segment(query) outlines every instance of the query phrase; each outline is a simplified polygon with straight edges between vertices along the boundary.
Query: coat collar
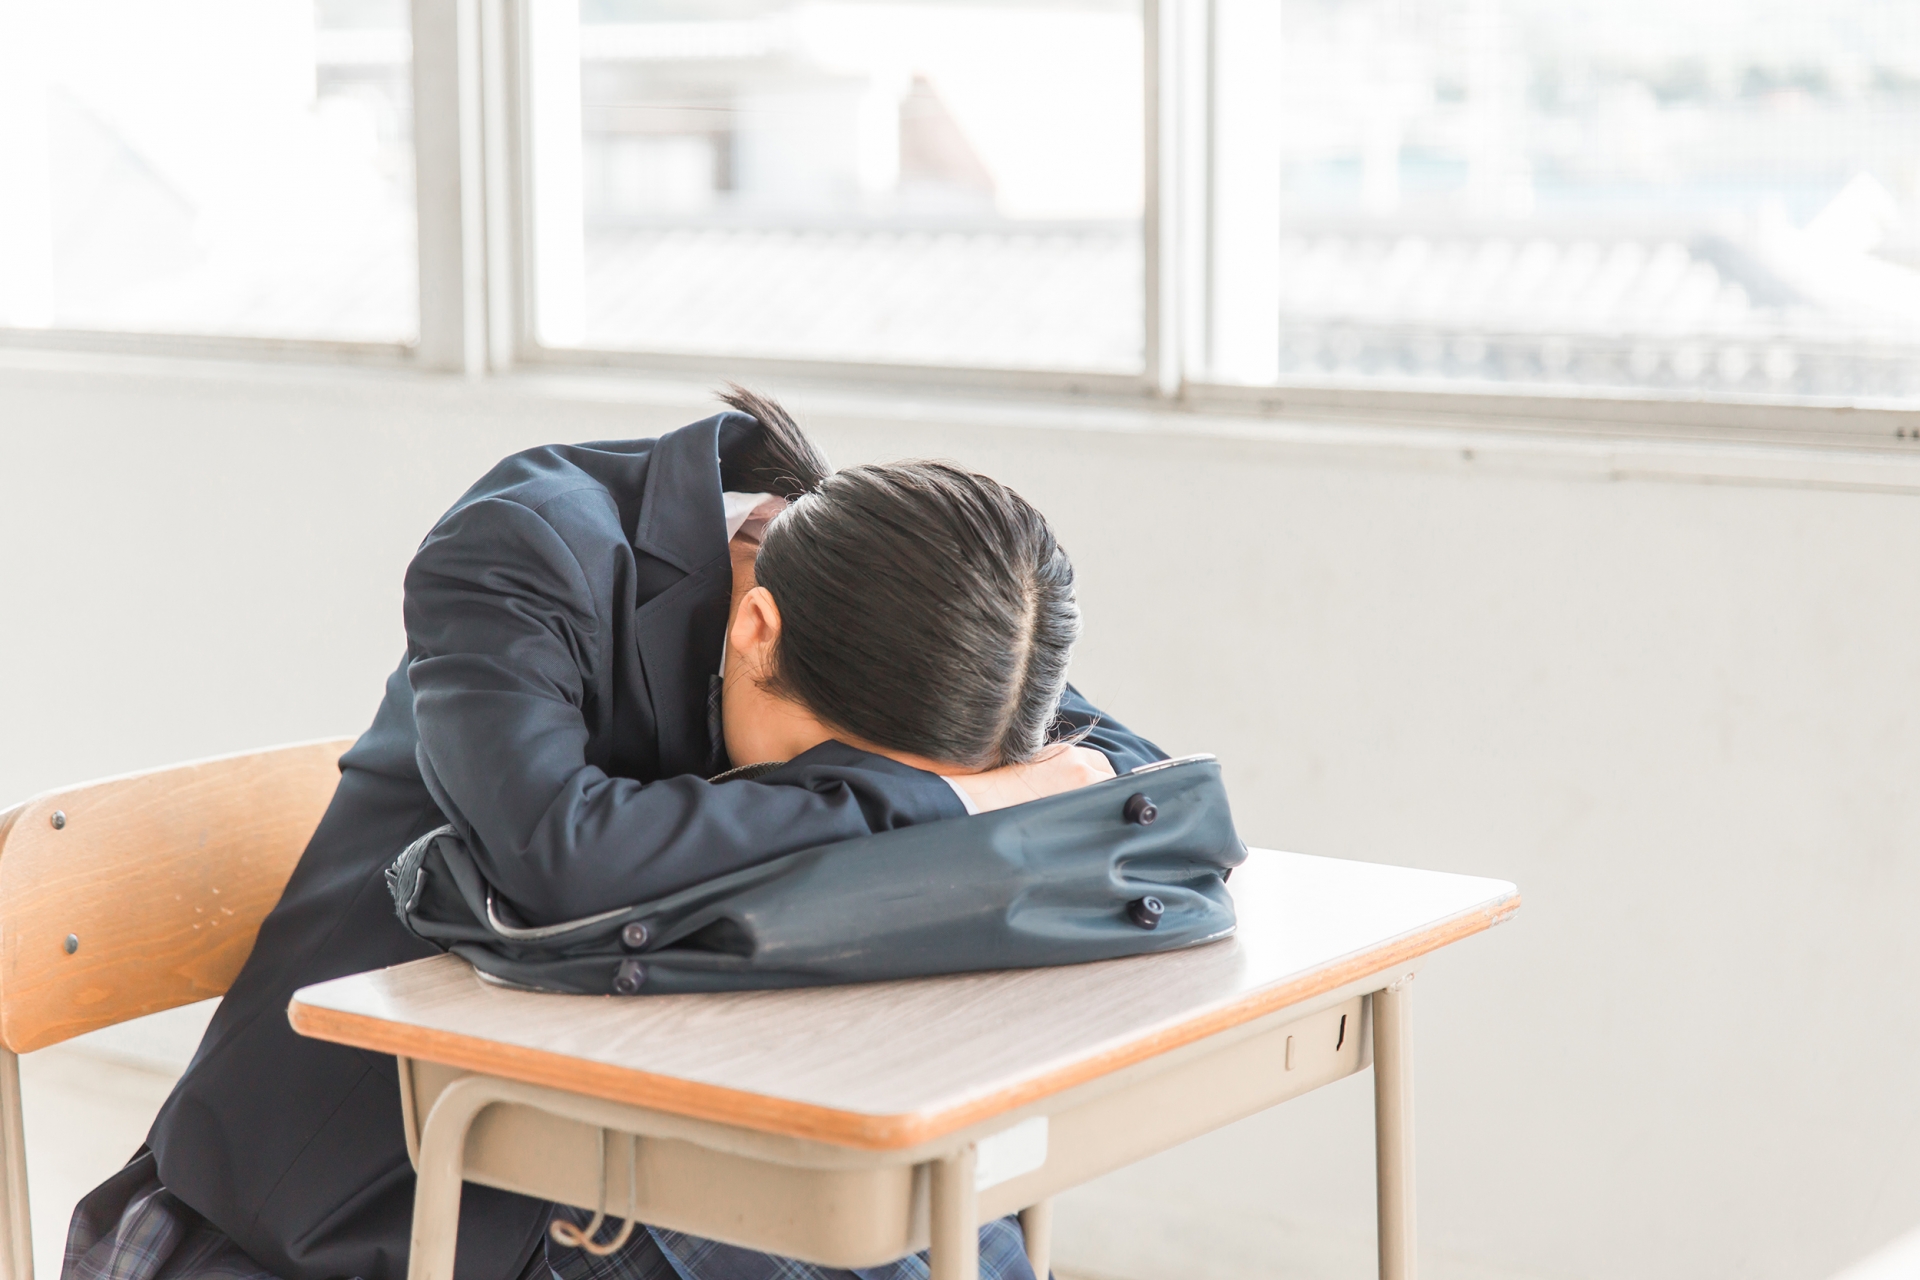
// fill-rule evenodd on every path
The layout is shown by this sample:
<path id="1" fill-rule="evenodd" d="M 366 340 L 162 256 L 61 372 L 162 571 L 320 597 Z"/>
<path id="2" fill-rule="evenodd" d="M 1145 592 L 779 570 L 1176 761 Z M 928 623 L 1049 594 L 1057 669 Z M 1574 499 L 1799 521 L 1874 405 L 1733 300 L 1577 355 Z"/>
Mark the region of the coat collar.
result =
<path id="1" fill-rule="evenodd" d="M 735 435 L 756 429 L 751 418 L 730 411 L 660 436 L 649 462 L 633 538 L 633 548 L 687 575 L 641 605 L 636 632 L 638 654 L 649 690 L 661 776 L 712 772 L 719 756 L 710 713 L 711 678 L 723 650 L 732 579 L 718 459 L 721 442 L 733 443 Z"/>
<path id="2" fill-rule="evenodd" d="M 633 539 L 634 548 L 688 573 L 726 554 L 727 540 L 718 457 L 719 435 L 725 419 L 739 415 L 719 414 L 660 436 L 650 458 Z"/>

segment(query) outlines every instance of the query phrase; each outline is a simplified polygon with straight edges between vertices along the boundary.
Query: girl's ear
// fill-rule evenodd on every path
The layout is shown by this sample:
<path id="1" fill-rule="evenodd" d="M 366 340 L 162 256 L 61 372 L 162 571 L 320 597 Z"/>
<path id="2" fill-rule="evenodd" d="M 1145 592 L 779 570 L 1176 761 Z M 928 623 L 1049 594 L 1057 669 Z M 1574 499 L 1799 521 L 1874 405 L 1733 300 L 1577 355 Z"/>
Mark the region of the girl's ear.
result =
<path id="1" fill-rule="evenodd" d="M 729 643 L 757 679 L 770 669 L 772 652 L 781 632 L 781 620 L 778 608 L 771 594 L 764 587 L 754 586 L 742 598 L 729 635 Z"/>

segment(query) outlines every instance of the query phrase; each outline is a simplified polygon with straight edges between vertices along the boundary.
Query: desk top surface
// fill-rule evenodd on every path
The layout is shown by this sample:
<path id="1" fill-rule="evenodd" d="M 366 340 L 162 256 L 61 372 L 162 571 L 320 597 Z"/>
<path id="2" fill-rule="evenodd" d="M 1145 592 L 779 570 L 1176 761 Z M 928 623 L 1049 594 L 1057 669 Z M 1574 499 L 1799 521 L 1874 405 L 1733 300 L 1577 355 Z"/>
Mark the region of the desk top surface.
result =
<path id="1" fill-rule="evenodd" d="M 295 1029 L 309 1036 L 754 1129 L 869 1149 L 912 1146 L 1314 997 L 1482 931 L 1519 907 L 1518 893 L 1504 881 L 1255 849 L 1231 878 L 1239 928 L 1232 939 L 1175 952 L 1087 964 L 814 989 L 648 997 L 570 996 L 513 991 L 482 983 L 463 960 L 442 955 L 299 990 L 288 1012 Z"/>

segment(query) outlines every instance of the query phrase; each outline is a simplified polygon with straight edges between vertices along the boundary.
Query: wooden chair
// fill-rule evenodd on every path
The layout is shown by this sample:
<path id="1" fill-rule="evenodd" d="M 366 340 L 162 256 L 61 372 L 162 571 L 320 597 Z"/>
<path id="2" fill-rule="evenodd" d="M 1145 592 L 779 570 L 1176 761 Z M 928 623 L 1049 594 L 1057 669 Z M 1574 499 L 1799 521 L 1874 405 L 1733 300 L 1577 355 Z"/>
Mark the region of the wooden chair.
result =
<path id="1" fill-rule="evenodd" d="M 225 993 L 250 952 L 261 922 L 277 901 L 338 784 L 337 761 L 352 739 L 330 739 L 205 760 L 46 792 L 0 814 L 0 1231 L 0 1280 L 33 1280 L 33 1266 L 18 1055 L 64 1041 L 79 1034 Z"/>

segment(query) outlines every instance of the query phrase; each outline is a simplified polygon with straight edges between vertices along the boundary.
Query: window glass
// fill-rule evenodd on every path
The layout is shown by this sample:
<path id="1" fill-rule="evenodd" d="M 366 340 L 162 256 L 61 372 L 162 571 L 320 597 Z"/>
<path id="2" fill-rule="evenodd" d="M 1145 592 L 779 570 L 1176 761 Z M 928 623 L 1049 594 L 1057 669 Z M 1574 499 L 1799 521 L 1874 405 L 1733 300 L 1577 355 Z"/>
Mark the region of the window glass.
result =
<path id="1" fill-rule="evenodd" d="M 1143 33 L 1137 0 L 1056 0 L 1039 4 L 752 0 L 536 0 L 532 12 L 537 332 L 548 345 L 1016 368 L 1136 371 L 1142 366 Z"/>
<path id="2" fill-rule="evenodd" d="M 0 325 L 388 341 L 411 341 L 417 329 L 408 13 L 403 0 L 27 0 L 0 6 Z"/>
<path id="3" fill-rule="evenodd" d="M 1280 46 L 1280 377 L 1293 380 L 1433 380 L 1572 385 L 1674 394 L 1909 400 L 1920 395 L 1920 4 L 1899 0 L 1286 0 Z"/>

